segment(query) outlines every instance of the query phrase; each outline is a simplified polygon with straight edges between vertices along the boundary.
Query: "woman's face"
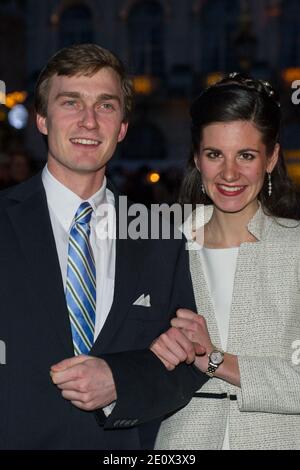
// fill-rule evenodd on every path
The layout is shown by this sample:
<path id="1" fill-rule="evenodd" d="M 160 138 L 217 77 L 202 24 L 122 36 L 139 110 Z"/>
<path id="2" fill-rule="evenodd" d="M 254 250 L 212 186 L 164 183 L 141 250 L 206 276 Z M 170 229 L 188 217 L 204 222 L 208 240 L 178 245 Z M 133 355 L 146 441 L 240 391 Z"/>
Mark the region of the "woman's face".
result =
<path id="1" fill-rule="evenodd" d="M 205 191 L 217 208 L 224 212 L 237 212 L 252 208 L 256 211 L 257 205 L 257 197 L 263 185 L 266 171 L 271 173 L 277 161 L 280 144 L 276 144 L 273 154 L 267 157 L 266 147 L 262 140 L 262 135 L 250 121 L 234 121 L 226 123 L 218 122 L 208 125 L 203 129 L 199 152 L 195 157 L 195 163 L 200 171 Z"/>

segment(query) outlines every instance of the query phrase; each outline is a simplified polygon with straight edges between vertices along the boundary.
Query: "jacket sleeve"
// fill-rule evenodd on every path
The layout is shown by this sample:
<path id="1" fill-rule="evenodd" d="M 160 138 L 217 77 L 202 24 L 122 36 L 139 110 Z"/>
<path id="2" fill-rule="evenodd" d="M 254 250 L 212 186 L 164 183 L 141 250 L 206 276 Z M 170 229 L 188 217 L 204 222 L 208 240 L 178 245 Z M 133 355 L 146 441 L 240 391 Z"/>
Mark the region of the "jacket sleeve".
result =
<path id="1" fill-rule="evenodd" d="M 290 358 L 288 359 L 273 357 L 249 357 L 243 356 L 238 358 L 241 381 L 241 387 L 237 393 L 238 404 L 240 411 L 291 414 L 300 414 L 300 396 L 299 392 L 300 388 L 300 340 L 296 349 L 292 349 L 292 342 L 290 345 Z"/>
<path id="2" fill-rule="evenodd" d="M 117 398 L 115 407 L 105 423 L 105 428 L 128 427 L 141 424 L 162 417 L 171 412 L 186 405 L 190 400 L 195 392 L 207 381 L 208 377 L 198 371 L 196 367 L 189 365 L 181 364 L 173 371 L 167 371 L 159 359 L 149 350 L 110 354 L 112 355 L 101 357 L 107 362 L 112 370 L 117 392 Z M 123 373 L 119 373 L 121 368 Z"/>
<path id="3" fill-rule="evenodd" d="M 300 414 L 300 320 L 298 316 L 294 319 L 286 318 L 282 325 L 282 329 L 278 333 L 278 341 L 280 345 L 281 354 L 276 357 L 272 356 L 262 357 L 238 356 L 241 381 L 241 388 L 237 391 L 238 404 L 240 411 L 291 414 Z M 299 262 L 298 267 L 298 292 L 293 292 L 295 302 L 299 299 L 300 293 L 300 275 Z"/>
<path id="4" fill-rule="evenodd" d="M 137 351 L 130 351 L 105 355 L 101 356 L 111 368 L 116 386 L 117 394 L 117 399 L 115 407 L 105 423 L 105 428 L 128 427 L 148 422 L 165 415 L 187 404 L 195 392 L 210 378 L 192 365 L 181 364 L 172 371 L 168 371 L 159 359 L 150 351 L 146 349 Z M 185 248 L 185 240 L 182 240 L 181 248 L 179 254 L 174 275 L 173 289 L 170 299 L 169 315 L 170 319 L 176 315 L 176 310 L 181 307 L 189 308 L 196 311 L 194 296 L 188 262 L 188 253 Z"/>

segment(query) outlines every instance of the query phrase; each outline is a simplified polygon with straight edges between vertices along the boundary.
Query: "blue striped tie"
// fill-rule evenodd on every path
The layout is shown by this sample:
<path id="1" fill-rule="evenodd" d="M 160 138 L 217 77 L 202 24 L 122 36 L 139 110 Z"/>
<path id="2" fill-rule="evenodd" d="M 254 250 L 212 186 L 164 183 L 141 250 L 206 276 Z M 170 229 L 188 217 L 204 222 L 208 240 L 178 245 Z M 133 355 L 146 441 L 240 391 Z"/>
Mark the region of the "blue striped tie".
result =
<path id="1" fill-rule="evenodd" d="M 69 240 L 66 291 L 66 298 L 71 325 L 75 355 L 84 354 L 88 354 L 94 342 L 95 313 L 96 309 L 96 279 L 95 262 L 89 240 L 90 230 L 90 221 L 93 209 L 87 201 L 80 205 L 75 216 L 75 220 L 70 232 Z"/>

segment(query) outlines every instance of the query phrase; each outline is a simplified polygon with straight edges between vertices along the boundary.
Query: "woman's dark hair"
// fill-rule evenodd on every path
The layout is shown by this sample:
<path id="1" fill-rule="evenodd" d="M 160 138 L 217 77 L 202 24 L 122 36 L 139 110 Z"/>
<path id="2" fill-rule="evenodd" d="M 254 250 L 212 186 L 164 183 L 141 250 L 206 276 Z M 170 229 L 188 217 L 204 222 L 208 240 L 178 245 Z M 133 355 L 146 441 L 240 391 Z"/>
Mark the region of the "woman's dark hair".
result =
<path id="1" fill-rule="evenodd" d="M 194 163 L 194 156 L 199 152 L 203 128 L 215 122 L 230 122 L 239 120 L 251 121 L 261 133 L 263 142 L 266 147 L 267 155 L 271 155 L 279 138 L 281 119 L 280 105 L 275 92 L 269 83 L 261 80 L 255 80 L 240 74 L 232 73 L 207 89 L 193 102 L 190 110 L 191 120 L 191 153 L 188 163 L 187 172 L 180 191 L 180 202 L 194 204 L 212 204 L 210 198 L 202 192 L 202 185 L 201 176 Z M 280 150 L 278 160 L 272 172 L 272 195 L 268 196 L 268 179 L 267 174 L 262 188 L 258 196 L 264 211 L 269 215 L 286 218 L 300 219 L 300 197 L 288 175 L 282 151 Z"/>

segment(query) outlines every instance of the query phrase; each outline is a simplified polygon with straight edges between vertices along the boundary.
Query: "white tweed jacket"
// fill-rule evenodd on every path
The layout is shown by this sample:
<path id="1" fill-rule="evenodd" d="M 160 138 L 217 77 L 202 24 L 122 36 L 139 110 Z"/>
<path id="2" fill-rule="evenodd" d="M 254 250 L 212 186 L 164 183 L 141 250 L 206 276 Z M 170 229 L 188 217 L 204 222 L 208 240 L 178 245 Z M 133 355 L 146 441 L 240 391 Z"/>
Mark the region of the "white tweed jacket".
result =
<path id="1" fill-rule="evenodd" d="M 199 391 L 219 394 L 224 393 L 237 395 L 237 400 L 194 397 L 188 405 L 166 419 L 162 423 L 156 442 L 156 449 L 221 449 L 224 436 L 227 418 L 229 415 L 229 436 L 231 449 L 300 449 L 300 226 L 295 220 L 279 219 L 266 216 L 260 207 L 249 224 L 247 229 L 258 239 L 256 243 L 243 243 L 240 247 L 237 262 L 230 318 L 227 352 L 238 355 L 241 380 L 241 389 L 217 378 L 210 379 Z M 198 312 L 206 318 L 212 341 L 217 347 L 221 347 L 221 343 L 212 303 L 201 264 L 199 250 L 191 250 L 190 255 L 190 266 Z M 212 207 L 206 209 L 209 218 L 212 212 Z"/>

